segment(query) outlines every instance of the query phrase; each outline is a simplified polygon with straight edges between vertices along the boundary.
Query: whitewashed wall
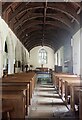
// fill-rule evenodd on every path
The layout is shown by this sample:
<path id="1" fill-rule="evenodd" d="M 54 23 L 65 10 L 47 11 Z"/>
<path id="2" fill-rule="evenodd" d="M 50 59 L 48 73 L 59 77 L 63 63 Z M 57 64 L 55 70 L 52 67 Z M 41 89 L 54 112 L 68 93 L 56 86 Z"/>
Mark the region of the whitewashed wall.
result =
<path id="1" fill-rule="evenodd" d="M 72 48 L 73 46 L 73 73 L 76 74 L 80 75 L 80 29 L 73 37 Z"/>
<path id="2" fill-rule="evenodd" d="M 56 50 L 55 57 L 55 65 L 62 66 L 64 65 L 64 49 L 63 45 L 60 49 L 59 48 L 57 52 Z M 57 53 L 58 55 L 58 60 L 57 58 Z M 58 64 L 57 62 L 58 61 Z"/>
<path id="3" fill-rule="evenodd" d="M 26 56 L 22 56 L 24 57 L 24 63 L 26 64 L 27 63 L 28 55 L 28 51 L 26 49 L 15 35 L 8 26 L 2 18 L 0 16 L 0 79 L 2 77 L 3 73 L 3 68 L 5 65 L 5 63 L 6 55 L 4 51 L 5 45 L 5 41 L 6 41 L 8 48 L 8 72 L 9 74 L 14 73 L 14 64 L 16 59 L 20 59 L 21 61 L 21 48 L 22 48 L 24 49 L 22 50 L 26 52 Z M 18 47 L 17 51 L 15 51 L 16 45 L 18 46 Z M 17 55 L 15 55 L 15 52 L 16 52 Z"/>
<path id="4" fill-rule="evenodd" d="M 60 49 L 60 66 L 62 66 L 62 71 L 64 71 L 64 47 L 63 45 Z"/>
<path id="5" fill-rule="evenodd" d="M 33 48 L 30 52 L 30 60 L 29 64 L 33 65 L 34 70 L 36 67 L 41 67 L 41 64 L 39 62 L 39 54 L 38 54 L 40 49 L 43 48 L 40 46 Z M 47 64 L 44 64 L 43 68 L 44 67 L 52 68 L 53 70 L 54 67 L 54 51 L 50 48 L 46 46 L 43 47 L 47 52 L 48 58 Z"/>

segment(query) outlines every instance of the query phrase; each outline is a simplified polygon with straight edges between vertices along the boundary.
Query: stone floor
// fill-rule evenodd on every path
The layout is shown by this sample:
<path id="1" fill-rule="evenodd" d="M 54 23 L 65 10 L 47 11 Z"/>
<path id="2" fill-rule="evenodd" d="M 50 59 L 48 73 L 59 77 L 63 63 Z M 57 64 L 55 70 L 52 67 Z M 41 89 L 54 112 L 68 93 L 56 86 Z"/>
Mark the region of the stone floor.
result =
<path id="1" fill-rule="evenodd" d="M 32 104 L 29 109 L 29 113 L 28 120 L 34 119 L 36 120 L 40 120 L 44 118 L 46 120 L 60 120 L 61 117 L 61 120 L 73 120 L 73 119 L 75 120 L 75 119 L 72 113 L 70 114 L 69 110 L 67 108 L 62 100 L 59 96 L 57 92 L 52 84 L 38 84 L 35 89 L 34 92 L 32 100 Z M 70 119 L 71 117 L 72 119 Z"/>

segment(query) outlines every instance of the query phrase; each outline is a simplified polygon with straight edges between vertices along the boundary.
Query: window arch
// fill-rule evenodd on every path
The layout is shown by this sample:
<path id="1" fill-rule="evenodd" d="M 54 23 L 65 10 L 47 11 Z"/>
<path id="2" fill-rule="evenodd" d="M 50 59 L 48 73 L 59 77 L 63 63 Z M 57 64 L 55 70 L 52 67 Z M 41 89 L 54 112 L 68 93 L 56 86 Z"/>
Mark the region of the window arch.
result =
<path id="1" fill-rule="evenodd" d="M 42 64 L 47 64 L 47 51 L 43 48 L 39 50 L 39 63 Z"/>
<path id="2" fill-rule="evenodd" d="M 5 52 L 8 53 L 7 43 L 5 41 Z"/>

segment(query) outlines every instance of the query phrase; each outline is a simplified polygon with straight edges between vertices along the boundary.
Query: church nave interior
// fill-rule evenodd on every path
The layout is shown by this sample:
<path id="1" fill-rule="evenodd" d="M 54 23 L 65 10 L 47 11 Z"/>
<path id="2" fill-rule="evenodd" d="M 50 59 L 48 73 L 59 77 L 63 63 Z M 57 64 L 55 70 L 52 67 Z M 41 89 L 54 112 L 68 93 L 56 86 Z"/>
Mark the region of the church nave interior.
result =
<path id="1" fill-rule="evenodd" d="M 42 119 L 49 120 L 82 120 L 82 61 L 82 31 L 82 2 L 78 0 L 59 0 L 59 2 L 54 0 L 48 1 L 49 0 L 39 1 L 28 0 L 24 1 L 23 0 L 13 1 L 4 1 L 4 0 L 0 2 L 0 120 L 11 120 L 15 119 L 20 120 L 20 119 L 27 120 L 31 120 L 33 119 L 38 120 Z"/>

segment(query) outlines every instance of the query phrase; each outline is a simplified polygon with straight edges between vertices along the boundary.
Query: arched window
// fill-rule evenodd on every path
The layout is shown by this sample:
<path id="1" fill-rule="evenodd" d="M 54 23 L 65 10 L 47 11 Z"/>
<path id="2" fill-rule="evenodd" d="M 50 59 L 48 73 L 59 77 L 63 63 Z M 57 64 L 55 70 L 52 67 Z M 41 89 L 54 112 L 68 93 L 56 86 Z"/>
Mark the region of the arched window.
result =
<path id="1" fill-rule="evenodd" d="M 47 64 L 47 52 L 43 47 L 41 50 L 40 48 L 39 55 L 39 63 L 43 64 Z"/>
<path id="2" fill-rule="evenodd" d="M 5 52 L 8 53 L 7 43 L 5 41 Z"/>

